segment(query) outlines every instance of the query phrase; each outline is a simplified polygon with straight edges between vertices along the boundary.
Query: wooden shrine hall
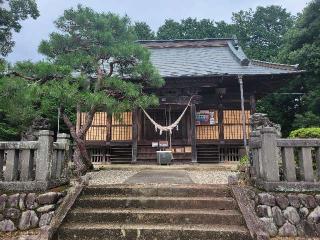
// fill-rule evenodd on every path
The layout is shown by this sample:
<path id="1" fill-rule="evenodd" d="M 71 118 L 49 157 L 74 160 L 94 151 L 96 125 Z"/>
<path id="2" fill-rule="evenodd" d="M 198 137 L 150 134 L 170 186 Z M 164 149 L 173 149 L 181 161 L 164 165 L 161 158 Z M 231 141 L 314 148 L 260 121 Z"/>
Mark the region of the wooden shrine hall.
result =
<path id="1" fill-rule="evenodd" d="M 166 83 L 161 89 L 149 89 L 159 97 L 160 106 L 145 110 L 154 121 L 164 126 L 170 125 L 180 116 L 193 95 L 191 103 L 178 125 L 172 131 L 172 135 L 164 131 L 161 136 L 140 108 L 134 111 L 122 113 L 120 117 L 109 116 L 104 112 L 96 113 L 93 123 L 86 136 L 86 143 L 91 155 L 93 164 L 116 163 L 156 163 L 156 151 L 160 149 L 171 149 L 174 157 L 174 163 L 196 162 L 201 163 L 215 163 L 229 161 L 238 161 L 245 152 L 245 145 L 250 131 L 249 120 L 250 114 L 255 112 L 256 100 L 284 85 L 292 78 L 302 73 L 296 66 L 249 60 L 238 44 L 237 40 L 232 38 L 224 39 L 182 40 L 171 40 L 163 41 L 159 40 L 141 41 L 138 42 L 150 50 L 152 63 L 159 71 Z M 78 127 L 82 123 L 86 113 L 78 113 L 77 122 Z"/>

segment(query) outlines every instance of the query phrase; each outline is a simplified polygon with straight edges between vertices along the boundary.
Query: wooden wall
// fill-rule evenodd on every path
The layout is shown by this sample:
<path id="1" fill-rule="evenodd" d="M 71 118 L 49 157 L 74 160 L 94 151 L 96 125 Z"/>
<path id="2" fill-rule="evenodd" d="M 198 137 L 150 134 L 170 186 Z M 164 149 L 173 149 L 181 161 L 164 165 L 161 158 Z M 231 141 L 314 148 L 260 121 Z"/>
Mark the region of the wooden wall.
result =
<path id="1" fill-rule="evenodd" d="M 110 131 L 107 117 L 107 113 L 103 112 L 97 112 L 94 117 L 92 125 L 88 131 L 85 139 L 88 141 L 107 141 L 110 137 Z M 86 114 L 87 113 L 81 113 L 80 118 L 80 126 L 85 122 Z"/>
<path id="2" fill-rule="evenodd" d="M 112 117 L 112 121 L 111 138 L 112 141 L 128 141 L 132 140 L 132 112 L 125 112 L 123 113 Z"/>
<path id="3" fill-rule="evenodd" d="M 128 112 L 122 113 L 112 117 L 111 124 L 111 130 L 108 122 L 108 118 L 107 113 L 103 112 L 97 112 L 95 115 L 92 126 L 89 130 L 86 136 L 87 141 L 132 141 L 132 113 Z M 224 136 L 223 134 L 225 140 L 239 140 L 243 138 L 241 110 L 223 110 L 223 120 Z M 198 140 L 219 140 L 219 132 L 218 119 L 216 119 L 215 125 L 196 125 L 196 136 Z M 246 110 L 245 112 L 246 116 L 246 128 L 247 136 L 248 138 L 250 129 L 249 124 L 250 111 Z M 78 117 L 80 120 L 80 124 L 82 125 L 85 119 L 85 113 L 81 113 Z M 216 112 L 214 116 L 219 116 Z"/>
<path id="4" fill-rule="evenodd" d="M 132 112 L 126 112 L 112 116 L 111 125 L 111 130 L 110 128 L 110 124 L 108 124 L 108 117 L 106 112 L 97 112 L 94 117 L 92 125 L 88 131 L 85 139 L 88 141 L 131 141 L 132 137 Z M 86 113 L 81 113 L 78 117 L 80 122 L 80 126 L 85 122 Z"/>
<path id="5" fill-rule="evenodd" d="M 236 140 L 243 139 L 242 120 L 241 110 L 224 110 L 223 113 L 223 125 L 222 125 L 224 132 L 224 136 L 223 134 L 225 140 Z M 216 123 L 213 125 L 197 125 L 197 139 L 200 140 L 218 140 L 219 138 L 219 127 L 217 122 L 220 120 L 216 119 Z M 250 111 L 246 109 L 245 113 L 246 117 L 246 126 L 247 138 L 249 135 L 250 128 L 249 123 Z M 215 112 L 214 116 L 218 116 L 219 115 Z"/>

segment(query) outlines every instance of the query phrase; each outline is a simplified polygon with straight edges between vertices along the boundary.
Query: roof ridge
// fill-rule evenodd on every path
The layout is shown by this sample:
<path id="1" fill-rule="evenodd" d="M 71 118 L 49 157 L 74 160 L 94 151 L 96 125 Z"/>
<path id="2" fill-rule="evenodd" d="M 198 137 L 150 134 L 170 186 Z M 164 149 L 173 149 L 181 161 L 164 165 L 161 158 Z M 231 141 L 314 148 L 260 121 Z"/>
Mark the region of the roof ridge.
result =
<path id="1" fill-rule="evenodd" d="M 242 66 L 248 66 L 250 62 L 250 61 L 246 55 L 243 51 L 241 47 L 240 47 L 233 39 L 231 43 L 231 41 L 227 41 L 229 49 L 232 53 L 235 56 Z"/>
<path id="2" fill-rule="evenodd" d="M 299 64 L 292 65 L 286 64 L 275 63 L 271 62 L 258 60 L 252 59 L 251 62 L 253 65 L 267 67 L 278 69 L 289 70 L 298 70 Z"/>
<path id="3" fill-rule="evenodd" d="M 154 42 L 152 43 L 160 42 L 158 43 L 167 42 L 174 42 L 187 41 L 191 42 L 198 41 L 207 41 L 224 40 L 234 40 L 234 38 L 232 37 L 228 38 L 209 38 L 193 39 L 166 39 L 168 40 L 162 39 L 156 39 L 146 40 L 140 39 L 142 40 L 138 40 L 135 42 L 142 43 Z"/>

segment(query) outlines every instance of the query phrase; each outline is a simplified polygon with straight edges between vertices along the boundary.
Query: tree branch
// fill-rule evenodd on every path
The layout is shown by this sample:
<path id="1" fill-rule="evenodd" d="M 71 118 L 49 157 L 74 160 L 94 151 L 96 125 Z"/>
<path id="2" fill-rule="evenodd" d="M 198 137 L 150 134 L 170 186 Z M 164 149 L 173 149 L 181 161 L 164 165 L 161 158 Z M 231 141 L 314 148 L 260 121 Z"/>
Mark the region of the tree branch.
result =
<path id="1" fill-rule="evenodd" d="M 49 75 L 43 78 L 35 77 L 33 77 L 27 76 L 15 71 L 5 74 L 5 76 L 9 76 L 7 77 L 14 76 L 19 77 L 24 79 L 28 81 L 32 81 L 41 84 L 43 84 L 51 80 L 59 79 L 63 79 L 63 77 L 62 76 L 54 75 Z"/>

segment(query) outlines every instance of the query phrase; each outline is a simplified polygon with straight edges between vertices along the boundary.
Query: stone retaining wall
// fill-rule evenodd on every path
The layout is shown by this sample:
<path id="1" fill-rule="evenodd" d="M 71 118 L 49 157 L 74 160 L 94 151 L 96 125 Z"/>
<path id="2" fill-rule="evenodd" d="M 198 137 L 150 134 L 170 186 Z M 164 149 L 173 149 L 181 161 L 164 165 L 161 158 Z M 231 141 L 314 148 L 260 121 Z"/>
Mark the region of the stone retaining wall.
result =
<path id="1" fill-rule="evenodd" d="M 19 230 L 27 230 L 44 226 L 49 225 L 52 218 L 54 214 L 55 209 L 61 204 L 66 193 L 64 192 L 49 192 L 45 193 L 28 193 L 4 194 L 0 195 L 0 232 L 11 232 Z"/>
<path id="2" fill-rule="evenodd" d="M 248 194 L 255 209 L 257 215 L 264 224 L 271 237 L 277 236 L 288 237 L 294 237 L 298 236 L 303 237 L 307 236 L 310 237 L 320 237 L 320 194 L 275 193 L 257 192 L 249 189 Z"/>

